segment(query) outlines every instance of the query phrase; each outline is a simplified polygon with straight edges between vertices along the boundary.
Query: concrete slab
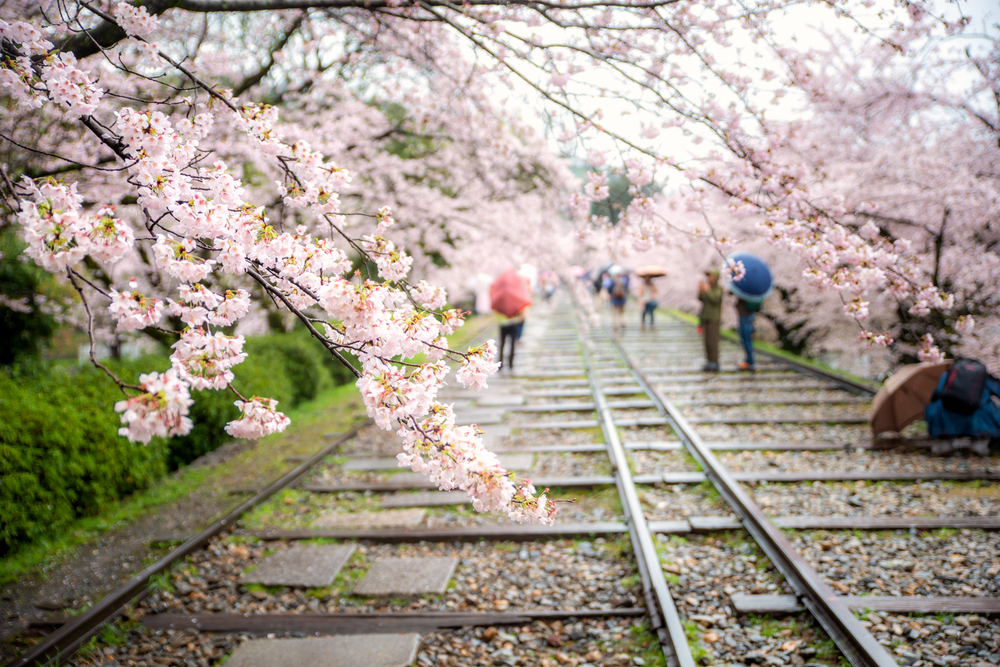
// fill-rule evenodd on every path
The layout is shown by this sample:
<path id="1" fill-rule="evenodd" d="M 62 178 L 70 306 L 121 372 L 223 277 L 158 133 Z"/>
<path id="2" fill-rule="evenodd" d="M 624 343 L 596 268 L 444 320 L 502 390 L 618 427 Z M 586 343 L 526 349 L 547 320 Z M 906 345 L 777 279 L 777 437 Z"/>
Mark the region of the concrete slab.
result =
<path id="1" fill-rule="evenodd" d="M 490 425 L 502 423 L 504 414 L 503 410 L 468 410 L 466 411 L 460 411 L 456 413 L 456 425 L 468 425 L 472 424 L 483 425 Z"/>
<path id="2" fill-rule="evenodd" d="M 368 471 L 392 470 L 400 468 L 396 457 L 365 457 L 348 460 L 341 467 L 341 471 Z"/>
<path id="3" fill-rule="evenodd" d="M 480 396 L 476 402 L 479 407 L 508 407 L 522 405 L 525 401 L 524 396 L 519 394 L 503 393 L 498 392 L 491 394 L 487 393 Z"/>
<path id="4" fill-rule="evenodd" d="M 371 527 L 398 528 L 409 528 L 418 526 L 424 519 L 426 512 L 423 508 L 409 508 L 372 512 L 357 512 L 345 513 L 333 512 L 325 514 L 313 523 L 313 527 L 329 528 L 352 527 L 367 528 Z"/>
<path id="5" fill-rule="evenodd" d="M 267 585 L 313 588 L 329 586 L 353 553 L 355 545 L 297 545 L 285 550 L 274 554 L 264 559 L 257 568 L 242 575 L 240 581 L 245 584 L 252 583 Z"/>
<path id="6" fill-rule="evenodd" d="M 452 506 L 470 503 L 464 491 L 432 491 L 425 492 L 391 495 L 384 498 L 380 504 L 384 508 Z"/>
<path id="7" fill-rule="evenodd" d="M 373 563 L 365 577 L 355 587 L 354 594 L 364 596 L 404 596 L 428 594 L 443 594 L 457 566 L 458 559 L 450 557 L 427 557 L 425 558 L 380 558 Z"/>
<path id="8" fill-rule="evenodd" d="M 512 431 L 511 427 L 507 425 L 486 425 L 481 428 L 484 434 L 484 444 L 486 444 L 486 438 L 493 439 L 509 437 Z"/>
<path id="9" fill-rule="evenodd" d="M 328 637 L 312 637 L 292 639 L 255 639 L 241 644 L 226 663 L 231 667 L 284 667 L 291 665 L 298 667 L 355 667 L 362 665 L 369 667 L 409 667 L 415 661 L 421 635 L 415 633 L 396 634 L 349 635 Z"/>
<path id="10" fill-rule="evenodd" d="M 534 454 L 527 452 L 514 452 L 498 454 L 500 464 L 509 471 L 523 473 L 531 471 L 534 461 Z"/>
<path id="11" fill-rule="evenodd" d="M 408 472 L 401 472 L 389 475 L 387 475 L 385 479 L 392 483 L 405 484 L 409 485 L 418 484 L 424 484 L 428 483 L 428 477 L 420 473 L 412 472 L 406 471 Z M 396 469 L 405 470 L 399 468 Z"/>

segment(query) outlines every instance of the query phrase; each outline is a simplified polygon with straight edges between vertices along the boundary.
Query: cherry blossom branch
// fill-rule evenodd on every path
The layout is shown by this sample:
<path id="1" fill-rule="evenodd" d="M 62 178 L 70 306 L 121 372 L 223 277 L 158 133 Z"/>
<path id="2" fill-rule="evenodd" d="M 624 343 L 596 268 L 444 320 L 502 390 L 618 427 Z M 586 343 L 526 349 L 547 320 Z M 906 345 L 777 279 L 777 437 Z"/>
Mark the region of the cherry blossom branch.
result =
<path id="1" fill-rule="evenodd" d="M 97 360 L 95 351 L 96 345 L 93 329 L 94 318 L 85 294 L 82 288 L 76 281 L 76 278 L 73 271 L 67 271 L 67 277 L 79 295 L 87 315 L 87 331 L 90 343 L 89 350 L 89 355 L 91 363 L 96 367 L 103 371 L 108 377 L 114 381 L 126 396 L 128 396 L 124 389 L 132 389 L 138 391 L 143 390 L 140 386 L 129 384 L 122 381 L 108 368 Z"/>
<path id="2" fill-rule="evenodd" d="M 361 378 L 361 373 L 345 358 L 338 351 L 335 344 L 317 331 L 308 317 L 301 313 L 281 291 L 275 288 L 256 271 L 252 268 L 247 268 L 247 274 L 257 282 L 274 298 L 278 298 L 290 312 L 294 313 L 305 325 L 310 332 L 325 348 L 357 377 Z"/>

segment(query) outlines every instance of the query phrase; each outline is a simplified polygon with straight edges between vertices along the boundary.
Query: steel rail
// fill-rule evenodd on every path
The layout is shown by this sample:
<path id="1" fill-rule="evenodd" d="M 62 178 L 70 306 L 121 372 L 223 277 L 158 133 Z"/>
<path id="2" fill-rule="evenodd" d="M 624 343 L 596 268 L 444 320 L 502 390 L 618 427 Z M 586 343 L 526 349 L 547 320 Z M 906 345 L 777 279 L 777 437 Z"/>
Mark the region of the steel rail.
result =
<path id="1" fill-rule="evenodd" d="M 659 637 L 663 654 L 669 667 L 696 667 L 688 644 L 685 631 L 664 576 L 651 534 L 649 530 L 628 464 L 624 448 L 619 438 L 612 414 L 590 362 L 589 341 L 581 337 L 581 351 L 587 370 L 587 377 L 593 394 L 619 494 L 623 505 L 624 520 L 628 528 L 636 559 L 639 567 L 652 627 Z M 578 320 L 577 331 L 581 334 Z"/>
<path id="2" fill-rule="evenodd" d="M 106 623 L 120 615 L 131 602 L 148 594 L 148 581 L 154 576 L 164 572 L 179 560 L 200 549 L 217 535 L 232 528 L 243 514 L 297 481 L 316 464 L 345 442 L 352 438 L 364 427 L 372 423 L 372 419 L 365 419 L 295 468 L 195 536 L 188 540 L 175 550 L 157 561 L 96 603 L 85 612 L 57 629 L 45 639 L 17 658 L 8 663 L 5 667 L 25 667 L 29 665 L 60 665 L 66 663 L 81 646 L 100 631 Z"/>
<path id="3" fill-rule="evenodd" d="M 801 598 L 808 609 L 854 667 L 894 667 L 896 662 L 855 617 L 849 608 L 795 549 L 783 534 L 767 518 L 751 497 L 714 455 L 676 407 L 668 401 L 633 363 L 621 343 L 605 326 L 601 327 L 629 367 L 632 375 L 657 405 L 658 410 L 672 422 L 672 426 L 691 455 L 697 460 L 712 483 L 742 521 L 743 525 Z"/>

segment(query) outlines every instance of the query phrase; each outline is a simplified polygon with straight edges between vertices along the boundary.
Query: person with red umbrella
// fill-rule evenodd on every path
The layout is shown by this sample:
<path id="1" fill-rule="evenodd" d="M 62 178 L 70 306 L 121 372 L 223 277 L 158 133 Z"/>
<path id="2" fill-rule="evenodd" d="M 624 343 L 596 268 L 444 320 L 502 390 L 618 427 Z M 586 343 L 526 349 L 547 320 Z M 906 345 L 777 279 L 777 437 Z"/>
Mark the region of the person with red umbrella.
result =
<path id="1" fill-rule="evenodd" d="M 527 310 L 532 302 L 530 288 L 527 278 L 510 269 L 501 274 L 490 286 L 491 308 L 503 317 L 500 324 L 499 360 L 502 368 L 513 369 L 516 341 L 520 336 L 524 323 Z M 509 340 L 509 353 L 508 362 L 504 362 L 504 353 Z"/>

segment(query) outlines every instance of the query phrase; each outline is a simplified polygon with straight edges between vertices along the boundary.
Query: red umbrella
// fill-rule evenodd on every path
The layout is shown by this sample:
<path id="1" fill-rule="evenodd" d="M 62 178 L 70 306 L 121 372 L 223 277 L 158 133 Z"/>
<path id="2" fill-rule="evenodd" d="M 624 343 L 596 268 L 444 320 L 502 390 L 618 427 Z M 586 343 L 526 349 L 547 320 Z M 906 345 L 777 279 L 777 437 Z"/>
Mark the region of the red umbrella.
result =
<path id="1" fill-rule="evenodd" d="M 516 315 L 532 303 L 530 292 L 526 279 L 516 273 L 513 269 L 509 269 L 500 275 L 490 286 L 490 297 L 493 310 L 507 317 L 512 317 Z"/>

